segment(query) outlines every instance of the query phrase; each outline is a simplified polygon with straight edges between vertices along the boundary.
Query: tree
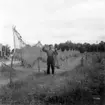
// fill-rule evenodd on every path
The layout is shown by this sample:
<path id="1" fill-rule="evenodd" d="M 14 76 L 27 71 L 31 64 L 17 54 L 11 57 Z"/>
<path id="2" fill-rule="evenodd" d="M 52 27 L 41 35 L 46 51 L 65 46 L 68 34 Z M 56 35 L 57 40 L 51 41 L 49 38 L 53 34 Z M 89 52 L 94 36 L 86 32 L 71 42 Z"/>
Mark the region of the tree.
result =
<path id="1" fill-rule="evenodd" d="M 78 43 L 73 43 L 70 41 L 66 41 L 65 43 L 55 44 L 55 47 L 57 47 L 57 49 L 61 49 L 62 51 L 67 50 L 67 51 L 71 49 L 74 49 L 81 52 L 81 53 L 88 52 L 94 52 L 98 51 L 101 52 L 99 51 L 104 52 L 105 50 L 105 42 L 101 41 L 99 44 L 95 44 L 83 43 L 84 44 Z"/>

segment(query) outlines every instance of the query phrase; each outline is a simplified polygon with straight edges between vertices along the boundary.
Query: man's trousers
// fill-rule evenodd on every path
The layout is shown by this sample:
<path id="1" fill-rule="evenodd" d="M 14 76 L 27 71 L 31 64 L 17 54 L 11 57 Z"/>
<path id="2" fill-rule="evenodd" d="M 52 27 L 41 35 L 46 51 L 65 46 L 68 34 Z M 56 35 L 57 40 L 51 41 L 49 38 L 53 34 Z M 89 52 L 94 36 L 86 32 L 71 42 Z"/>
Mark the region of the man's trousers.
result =
<path id="1" fill-rule="evenodd" d="M 54 67 L 55 63 L 54 65 L 54 59 L 52 57 L 48 57 L 47 62 L 47 74 L 50 74 L 50 67 L 52 70 L 52 74 L 54 74 Z"/>

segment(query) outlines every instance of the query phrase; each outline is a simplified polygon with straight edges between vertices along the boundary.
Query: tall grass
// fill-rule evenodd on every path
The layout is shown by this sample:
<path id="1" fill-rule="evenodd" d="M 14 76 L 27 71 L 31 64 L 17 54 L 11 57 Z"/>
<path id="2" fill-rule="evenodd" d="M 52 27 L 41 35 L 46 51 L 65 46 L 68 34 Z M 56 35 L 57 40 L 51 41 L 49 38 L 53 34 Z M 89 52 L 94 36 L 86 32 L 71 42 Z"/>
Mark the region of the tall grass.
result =
<path id="1" fill-rule="evenodd" d="M 45 74 L 38 75 L 40 74 L 34 74 L 26 78 L 25 81 L 20 81 L 14 82 L 12 88 L 8 88 L 10 87 L 8 85 L 1 88 L 0 95 L 1 102 L 6 104 L 8 103 L 12 105 L 75 105 L 97 105 L 93 103 L 95 102 L 93 94 L 96 95 L 101 95 L 100 92 L 100 85 L 104 80 L 103 75 L 104 77 L 104 72 L 103 67 L 100 61 L 99 60 L 95 60 L 94 63 L 93 63 L 89 65 L 85 62 L 83 66 L 80 65 L 76 67 L 73 71 L 69 71 L 53 76 L 55 77 L 44 75 Z M 104 85 L 101 85 L 101 90 L 103 86 Z"/>

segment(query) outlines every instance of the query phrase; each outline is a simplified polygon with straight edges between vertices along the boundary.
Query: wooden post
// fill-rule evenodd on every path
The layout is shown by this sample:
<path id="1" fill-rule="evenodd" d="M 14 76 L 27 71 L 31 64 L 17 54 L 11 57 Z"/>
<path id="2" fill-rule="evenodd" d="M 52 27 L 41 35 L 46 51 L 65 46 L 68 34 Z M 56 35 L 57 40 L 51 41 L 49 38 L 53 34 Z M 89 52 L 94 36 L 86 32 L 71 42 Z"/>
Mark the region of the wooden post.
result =
<path id="1" fill-rule="evenodd" d="M 14 26 L 12 27 L 13 31 L 13 36 L 14 46 L 14 50 L 13 54 L 11 58 L 11 69 L 13 66 L 13 61 L 15 54 L 16 47 L 15 43 L 15 39 L 14 30 L 15 27 Z M 12 71 L 10 69 L 10 79 L 9 77 L 10 81 L 10 88 L 12 84 Z"/>
<path id="2" fill-rule="evenodd" d="M 38 70 L 40 73 L 40 59 L 38 57 L 37 61 L 38 59 Z"/>
<path id="3" fill-rule="evenodd" d="M 83 56 L 81 59 L 81 66 L 83 66 L 83 61 L 84 63 L 83 58 Z"/>
<path id="4" fill-rule="evenodd" d="M 12 85 L 12 71 L 10 69 L 10 88 Z M 13 62 L 14 54 L 11 59 L 11 69 L 13 66 Z"/>

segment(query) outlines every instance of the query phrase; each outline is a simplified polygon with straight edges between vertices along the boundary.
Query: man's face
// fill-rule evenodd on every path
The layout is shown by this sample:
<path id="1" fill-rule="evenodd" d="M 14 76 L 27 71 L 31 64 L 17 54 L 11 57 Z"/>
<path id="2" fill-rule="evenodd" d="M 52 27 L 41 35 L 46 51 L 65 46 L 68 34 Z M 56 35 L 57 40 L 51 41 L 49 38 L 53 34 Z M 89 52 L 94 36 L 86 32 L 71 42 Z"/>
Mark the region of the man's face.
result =
<path id="1" fill-rule="evenodd" d="M 52 48 L 50 45 L 49 47 L 50 51 Z"/>
<path id="2" fill-rule="evenodd" d="M 52 50 L 53 48 L 53 46 L 49 46 L 49 49 Z"/>
<path id="3" fill-rule="evenodd" d="M 51 46 L 51 49 L 53 49 L 53 46 Z"/>

